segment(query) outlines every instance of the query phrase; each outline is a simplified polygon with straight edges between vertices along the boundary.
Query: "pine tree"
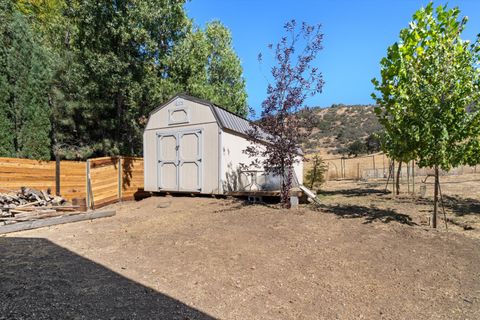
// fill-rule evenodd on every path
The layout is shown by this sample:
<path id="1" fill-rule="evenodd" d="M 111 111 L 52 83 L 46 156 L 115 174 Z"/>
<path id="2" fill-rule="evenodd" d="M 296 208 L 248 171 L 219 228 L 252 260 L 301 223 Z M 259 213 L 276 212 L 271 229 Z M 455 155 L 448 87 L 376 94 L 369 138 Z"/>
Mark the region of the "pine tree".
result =
<path id="1" fill-rule="evenodd" d="M 45 160 L 51 159 L 51 142 L 50 135 L 51 131 L 50 114 L 50 109 L 48 103 L 48 92 L 51 80 L 51 71 L 48 62 L 48 56 L 41 46 L 35 46 L 33 50 L 30 70 L 28 80 L 28 85 L 25 104 L 22 109 L 22 118 L 23 122 L 19 134 L 19 140 L 21 147 L 20 153 L 22 157 Z"/>
<path id="2" fill-rule="evenodd" d="M 13 139 L 14 141 L 14 136 L 12 131 L 13 127 L 11 119 L 9 112 L 8 97 L 9 94 L 7 80 L 3 70 L 0 69 L 0 157 L 12 157 L 15 153 Z"/>
<path id="3" fill-rule="evenodd" d="M 37 41 L 25 16 L 16 10 L 7 0 L 1 3 L 4 24 L 2 26 L 0 38 L 1 44 L 1 59 L 0 66 L 1 70 L 0 81 L 0 112 L 2 129 L 0 129 L 0 138 L 2 142 L 1 153 L 6 156 L 20 156 L 37 159 L 50 159 L 50 120 L 47 99 L 50 77 L 50 69 L 47 63 L 48 59 L 48 53 L 42 45 Z"/>

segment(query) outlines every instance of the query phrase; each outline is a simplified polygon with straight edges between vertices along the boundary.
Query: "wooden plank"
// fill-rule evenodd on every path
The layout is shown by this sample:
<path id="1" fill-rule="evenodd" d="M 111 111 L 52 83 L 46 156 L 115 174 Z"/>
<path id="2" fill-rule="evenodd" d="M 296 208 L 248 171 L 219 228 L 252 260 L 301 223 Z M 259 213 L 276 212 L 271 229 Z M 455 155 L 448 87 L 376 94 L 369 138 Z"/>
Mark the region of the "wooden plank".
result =
<path id="1" fill-rule="evenodd" d="M 85 213 L 81 213 L 73 215 L 66 215 L 54 217 L 31 221 L 22 222 L 0 226 L 0 234 L 15 232 L 19 231 L 39 228 L 56 225 L 94 219 L 114 216 L 116 213 L 115 209 L 111 211 L 97 211 Z"/>
<path id="2" fill-rule="evenodd" d="M 38 164 L 50 164 L 54 162 L 50 161 L 47 161 L 35 160 L 20 158 L 10 158 L 0 157 L 0 163 L 4 163 L 2 162 L 9 163 L 24 163 L 29 164 L 27 163 Z"/>
<path id="3" fill-rule="evenodd" d="M 107 184 L 97 185 L 92 185 L 92 189 L 94 194 L 97 193 L 101 193 L 105 191 L 112 190 L 116 190 L 118 189 L 118 185 L 116 181 Z"/>
<path id="4" fill-rule="evenodd" d="M 108 182 L 114 181 L 118 181 L 112 176 L 116 174 L 116 172 L 112 172 L 104 175 L 97 175 L 91 174 L 92 184 L 104 184 L 105 181 L 110 181 Z"/>
<path id="5" fill-rule="evenodd" d="M 118 163 L 118 158 L 116 157 L 103 157 L 105 158 L 100 158 L 90 159 L 91 167 L 92 169 L 95 168 L 108 165 L 113 165 Z"/>
<path id="6" fill-rule="evenodd" d="M 118 170 L 119 169 L 113 166 L 109 165 L 109 166 L 98 167 L 91 169 L 91 175 L 96 174 L 109 173 L 113 172 L 117 172 Z"/>
<path id="7" fill-rule="evenodd" d="M 94 200 L 97 200 L 112 197 L 118 197 L 118 195 L 117 190 L 109 189 L 100 193 L 100 192 L 95 193 L 95 191 L 93 194 Z"/>
<path id="8" fill-rule="evenodd" d="M 5 163 L 0 163 L 0 167 L 9 168 L 20 168 L 35 169 L 39 169 L 43 168 L 50 169 L 55 167 L 56 166 L 52 163 L 53 164 L 40 164 L 26 163 L 26 164 L 19 162 L 12 162 L 8 163 L 4 162 Z"/>
<path id="9" fill-rule="evenodd" d="M 109 194 L 95 195 L 94 193 L 93 199 L 95 204 L 116 199 L 119 199 L 118 194 L 107 193 Z"/>
<path id="10" fill-rule="evenodd" d="M 121 200 L 117 198 L 113 198 L 111 199 L 101 201 L 103 202 L 98 202 L 94 203 L 94 209 L 98 209 L 105 206 L 115 203 L 119 202 Z"/>

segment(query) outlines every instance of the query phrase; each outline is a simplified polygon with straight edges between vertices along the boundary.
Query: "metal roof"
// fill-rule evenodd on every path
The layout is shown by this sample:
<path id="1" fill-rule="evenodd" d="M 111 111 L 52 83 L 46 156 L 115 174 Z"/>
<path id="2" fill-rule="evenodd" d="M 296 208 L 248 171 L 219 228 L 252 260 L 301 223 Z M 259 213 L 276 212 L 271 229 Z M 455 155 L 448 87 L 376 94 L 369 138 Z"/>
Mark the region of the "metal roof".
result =
<path id="1" fill-rule="evenodd" d="M 213 110 L 217 117 L 223 128 L 226 128 L 241 134 L 247 134 L 253 127 L 249 121 L 230 112 L 216 105 L 213 105 Z"/>

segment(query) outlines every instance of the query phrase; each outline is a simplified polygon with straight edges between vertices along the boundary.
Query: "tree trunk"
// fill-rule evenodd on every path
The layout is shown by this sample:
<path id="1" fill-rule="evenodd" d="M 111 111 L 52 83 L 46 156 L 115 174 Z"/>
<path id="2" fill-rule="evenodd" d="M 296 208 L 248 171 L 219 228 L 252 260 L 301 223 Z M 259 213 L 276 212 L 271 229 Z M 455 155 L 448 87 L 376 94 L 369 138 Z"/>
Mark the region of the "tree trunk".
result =
<path id="1" fill-rule="evenodd" d="M 398 167 L 396 181 L 396 194 L 399 195 L 400 191 L 400 178 L 402 166 L 402 162 L 400 161 L 399 160 Z"/>
<path id="2" fill-rule="evenodd" d="M 414 195 L 415 193 L 415 160 L 412 160 L 412 189 Z"/>
<path id="3" fill-rule="evenodd" d="M 439 172 L 438 165 L 436 165 L 435 168 L 435 175 L 434 194 L 434 208 L 432 218 L 432 227 L 435 228 L 437 227 L 437 220 L 438 204 L 439 184 Z"/>
<path id="4" fill-rule="evenodd" d="M 392 195 L 395 195 L 395 162 L 393 159 L 392 161 L 389 171 L 390 169 L 390 173 L 392 178 Z"/>
<path id="5" fill-rule="evenodd" d="M 124 101 L 122 93 L 118 92 L 117 94 L 116 92 L 115 103 L 116 110 L 117 116 L 117 124 L 115 134 L 115 142 L 117 146 L 123 145 L 122 144 L 122 136 L 124 131 L 123 131 L 125 123 L 124 124 L 123 117 Z M 119 149 L 122 150 L 121 146 Z"/>

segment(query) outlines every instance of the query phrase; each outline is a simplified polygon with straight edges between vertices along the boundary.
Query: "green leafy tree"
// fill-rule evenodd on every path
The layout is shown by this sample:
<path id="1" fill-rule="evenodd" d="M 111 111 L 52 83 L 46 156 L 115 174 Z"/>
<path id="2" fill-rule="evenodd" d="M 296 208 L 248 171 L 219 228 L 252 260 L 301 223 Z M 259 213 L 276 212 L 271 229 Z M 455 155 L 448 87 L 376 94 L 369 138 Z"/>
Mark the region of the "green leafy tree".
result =
<path id="1" fill-rule="evenodd" d="M 368 154 L 369 153 L 375 153 L 380 151 L 381 149 L 381 134 L 379 133 L 371 133 L 367 138 L 365 142 Z"/>
<path id="2" fill-rule="evenodd" d="M 440 6 L 435 10 L 432 3 L 415 13 L 409 27 L 400 32 L 400 41 L 389 48 L 387 57 L 382 60 L 382 82 L 374 81 L 375 86 L 382 95 L 377 98 L 383 109 L 381 112 L 389 115 L 384 122 L 399 130 L 401 134 L 388 136 L 402 152 L 402 145 L 398 140 L 405 137 L 409 138 L 408 154 L 417 159 L 420 167 L 433 167 L 435 171 L 434 206 L 431 225 L 436 228 L 439 190 L 439 169 L 447 171 L 456 166 L 466 164 L 473 165 L 480 162 L 480 114 L 479 110 L 480 100 L 480 72 L 478 68 L 480 57 L 480 42 L 479 37 L 473 44 L 460 38 L 468 19 L 466 17 L 460 18 L 460 12 L 458 8 L 449 9 L 445 6 Z M 386 127 L 387 136 L 390 130 Z"/>
<path id="3" fill-rule="evenodd" d="M 167 58 L 175 43 L 183 37 L 189 25 L 183 6 L 184 1 L 155 0 L 151 1 L 99 1 L 87 0 L 78 3 L 74 9 L 74 18 L 77 23 L 78 32 L 74 35 L 73 46 L 84 74 L 81 80 L 82 91 L 87 103 L 83 107 L 84 118 L 82 125 L 90 144 L 97 144 L 99 153 L 108 154 L 139 154 L 141 150 L 141 133 L 142 125 L 139 120 L 155 106 L 154 98 L 158 96 L 158 88 L 154 83 L 168 77 Z"/>
<path id="4" fill-rule="evenodd" d="M 172 54 L 169 58 L 169 74 L 172 80 L 176 85 L 176 91 L 183 91 L 195 96 L 206 99 L 223 106 L 229 110 L 242 116 L 246 116 L 248 111 L 247 104 L 247 97 L 243 72 L 240 61 L 232 46 L 232 39 L 230 31 L 218 21 L 208 23 L 204 31 L 198 28 L 189 33 L 174 49 Z"/>
<path id="5" fill-rule="evenodd" d="M 348 145 L 347 149 L 348 151 L 348 155 L 357 157 L 358 155 L 367 153 L 367 148 L 365 143 L 359 140 L 355 140 L 355 141 Z"/>
<path id="6" fill-rule="evenodd" d="M 146 1 L 42 0 L 0 0 L 0 94 L 0 155 L 48 158 L 45 148 L 50 148 L 49 154 L 71 158 L 118 154 L 141 154 L 143 129 L 146 117 L 153 108 L 177 92 L 188 92 L 230 108 L 234 112 L 245 115 L 246 107 L 245 85 L 239 60 L 233 50 L 230 32 L 218 22 L 209 23 L 204 30 L 192 31 L 192 21 L 187 17 L 184 6 L 185 1 L 155 0 Z"/>

